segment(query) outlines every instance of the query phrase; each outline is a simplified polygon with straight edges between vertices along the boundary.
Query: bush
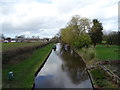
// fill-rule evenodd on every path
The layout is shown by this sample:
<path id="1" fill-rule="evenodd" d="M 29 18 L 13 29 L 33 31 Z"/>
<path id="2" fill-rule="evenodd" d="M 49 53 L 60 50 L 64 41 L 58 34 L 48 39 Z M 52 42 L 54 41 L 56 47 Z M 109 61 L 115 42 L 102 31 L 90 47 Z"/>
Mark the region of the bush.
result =
<path id="1" fill-rule="evenodd" d="M 94 59 L 95 57 L 95 52 L 92 50 L 90 50 L 89 53 L 89 57 L 90 59 Z"/>
<path id="2" fill-rule="evenodd" d="M 74 46 L 78 48 L 87 47 L 91 44 L 91 39 L 89 35 L 85 34 L 82 35 L 77 38 L 76 37 L 73 43 L 73 47 Z"/>
<path id="3" fill-rule="evenodd" d="M 95 55 L 95 50 L 92 48 L 82 48 L 80 52 L 82 56 L 85 60 L 89 60 L 89 61 L 95 58 L 96 54 Z"/>

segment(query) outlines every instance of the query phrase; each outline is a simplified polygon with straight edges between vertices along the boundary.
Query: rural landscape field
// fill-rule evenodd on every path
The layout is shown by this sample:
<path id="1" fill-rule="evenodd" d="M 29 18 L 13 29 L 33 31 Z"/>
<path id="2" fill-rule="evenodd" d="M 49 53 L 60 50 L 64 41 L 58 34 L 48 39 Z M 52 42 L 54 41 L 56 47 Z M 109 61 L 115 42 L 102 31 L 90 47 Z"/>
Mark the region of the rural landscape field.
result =
<path id="1" fill-rule="evenodd" d="M 9 89 L 13 90 L 16 89 L 28 89 L 33 90 L 47 88 L 68 89 L 72 88 L 84 89 L 88 89 L 95 90 L 93 89 L 108 90 L 119 90 L 120 86 L 120 30 L 120 21 L 119 14 L 120 2 L 117 0 L 103 0 L 99 1 L 91 0 L 56 0 L 25 0 L 13 1 L 15 0 L 6 1 L 2 0 L 0 3 L 0 26 L 2 26 L 2 32 L 0 32 L 0 56 L 1 60 L 0 69 L 0 89 L 4 90 Z"/>
<path id="2" fill-rule="evenodd" d="M 44 59 L 45 61 L 45 59 L 49 53 L 52 47 L 52 44 L 50 44 L 48 45 L 43 48 L 33 51 L 31 55 L 30 53 L 30 56 L 26 56 L 28 57 L 24 59 L 20 61 L 20 60 L 15 63 L 12 63 L 12 62 L 4 67 L 4 63 L 3 66 L 3 87 L 7 88 L 11 87 L 9 88 L 16 88 L 20 87 L 27 88 L 32 87 L 34 80 L 34 75 L 37 70 L 43 61 Z M 8 77 L 8 73 L 11 69 L 13 71 L 15 76 L 14 77 L 12 81 L 9 81 L 7 77 Z M 10 43 L 12 44 L 6 43 L 7 46 L 7 44 L 12 46 L 13 50 L 14 49 L 17 47 L 13 48 L 15 44 L 16 47 L 16 44 L 19 44 L 17 43 Z M 30 46 L 28 45 L 32 46 L 30 45 L 34 46 L 36 43 L 29 43 L 27 45 Z M 22 43 L 23 48 L 24 47 L 26 46 L 26 43 Z M 39 44 L 37 43 L 39 45 L 41 44 L 39 42 Z M 26 64 L 27 62 L 27 66 Z"/>

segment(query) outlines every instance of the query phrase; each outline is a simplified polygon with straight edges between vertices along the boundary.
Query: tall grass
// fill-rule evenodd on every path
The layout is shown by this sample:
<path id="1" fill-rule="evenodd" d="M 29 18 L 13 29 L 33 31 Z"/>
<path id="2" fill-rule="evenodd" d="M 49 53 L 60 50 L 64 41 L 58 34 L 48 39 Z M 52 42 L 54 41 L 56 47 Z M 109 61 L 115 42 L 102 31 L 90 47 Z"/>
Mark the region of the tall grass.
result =
<path id="1" fill-rule="evenodd" d="M 96 68 L 98 69 L 94 69 L 90 71 L 92 75 L 94 82 L 94 86 L 95 84 L 96 88 L 114 88 L 115 89 L 116 88 L 117 90 L 118 86 L 114 84 L 110 81 L 109 81 L 103 72 L 100 68 Z"/>
<path id="2" fill-rule="evenodd" d="M 120 46 L 113 45 L 109 45 L 107 49 L 107 46 L 105 45 L 97 45 L 95 48 L 93 47 L 78 49 L 77 49 L 79 53 L 83 58 L 84 59 L 88 61 L 87 63 L 91 62 L 92 63 L 97 62 L 95 61 L 108 60 L 120 60 L 119 58 L 120 56 L 120 50 L 119 52 Z"/>
<path id="3" fill-rule="evenodd" d="M 84 58 L 82 59 L 88 60 L 89 60 L 89 61 L 94 59 L 96 54 L 94 48 L 83 48 L 79 50 L 79 54 Z"/>

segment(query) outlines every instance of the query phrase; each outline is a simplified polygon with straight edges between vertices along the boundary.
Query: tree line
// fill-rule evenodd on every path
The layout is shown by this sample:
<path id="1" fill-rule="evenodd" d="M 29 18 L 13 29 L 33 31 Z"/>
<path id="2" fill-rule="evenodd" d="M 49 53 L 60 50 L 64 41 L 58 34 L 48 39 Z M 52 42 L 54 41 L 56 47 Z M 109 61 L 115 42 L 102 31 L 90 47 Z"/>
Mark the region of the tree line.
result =
<path id="1" fill-rule="evenodd" d="M 68 23 L 66 27 L 61 29 L 60 32 L 61 37 L 60 35 L 60 37 L 62 41 L 69 44 L 74 46 L 78 48 L 87 47 L 91 44 L 93 43 L 95 47 L 96 43 L 101 43 L 102 40 L 103 32 L 102 33 L 103 28 L 102 23 L 97 19 L 93 19 L 92 23 L 91 20 L 89 18 L 83 17 L 78 16 L 80 15 L 75 15 L 75 17 L 74 15 Z"/>
<path id="2" fill-rule="evenodd" d="M 107 42 L 104 42 L 110 45 L 112 44 L 116 45 L 120 45 L 120 32 L 119 31 L 117 32 L 112 32 L 108 34 L 103 35 L 103 40 Z"/>

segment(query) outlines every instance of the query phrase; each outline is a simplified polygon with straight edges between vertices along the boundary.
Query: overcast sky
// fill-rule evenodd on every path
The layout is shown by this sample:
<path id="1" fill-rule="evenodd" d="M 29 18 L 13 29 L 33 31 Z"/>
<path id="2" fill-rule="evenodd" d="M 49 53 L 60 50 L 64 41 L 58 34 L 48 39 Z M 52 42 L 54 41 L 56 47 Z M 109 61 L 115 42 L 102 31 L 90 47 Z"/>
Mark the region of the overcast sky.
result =
<path id="1" fill-rule="evenodd" d="M 35 36 L 46 37 L 51 37 L 55 35 L 60 29 L 61 28 L 65 27 L 65 25 L 69 22 L 70 18 L 74 15 L 79 15 L 82 17 L 86 17 L 92 19 L 96 18 L 102 22 L 103 23 L 104 31 L 117 31 L 118 29 L 118 1 L 120 0 L 0 0 L 0 28 L 5 36 L 9 36 L 14 37 L 17 35 Z"/>

